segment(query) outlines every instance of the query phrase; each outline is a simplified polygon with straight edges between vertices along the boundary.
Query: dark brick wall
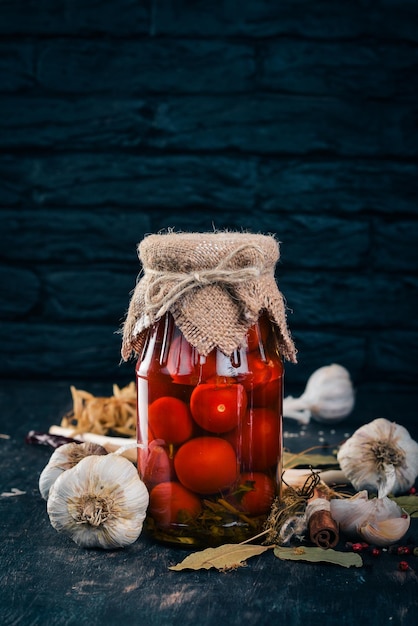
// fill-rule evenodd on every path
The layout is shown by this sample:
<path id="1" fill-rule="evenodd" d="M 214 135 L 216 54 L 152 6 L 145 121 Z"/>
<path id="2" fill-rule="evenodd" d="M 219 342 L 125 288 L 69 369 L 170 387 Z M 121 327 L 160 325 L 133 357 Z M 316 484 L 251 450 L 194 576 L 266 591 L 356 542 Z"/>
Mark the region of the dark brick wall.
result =
<path id="1" fill-rule="evenodd" d="M 133 363 L 119 365 L 120 327 L 139 268 L 135 247 L 145 234 L 169 227 L 179 230 L 245 229 L 276 234 L 283 247 L 277 277 L 292 312 L 288 320 L 299 351 L 299 365 L 287 367 L 288 384 L 302 384 L 315 368 L 336 361 L 349 368 L 357 384 L 389 381 L 415 386 L 417 377 L 418 231 L 418 4 L 413 0 L 353 0 L 349 2 L 292 0 L 214 0 L 0 0 L 0 317 L 0 373 L 3 377 L 125 381 L 133 379 Z"/>

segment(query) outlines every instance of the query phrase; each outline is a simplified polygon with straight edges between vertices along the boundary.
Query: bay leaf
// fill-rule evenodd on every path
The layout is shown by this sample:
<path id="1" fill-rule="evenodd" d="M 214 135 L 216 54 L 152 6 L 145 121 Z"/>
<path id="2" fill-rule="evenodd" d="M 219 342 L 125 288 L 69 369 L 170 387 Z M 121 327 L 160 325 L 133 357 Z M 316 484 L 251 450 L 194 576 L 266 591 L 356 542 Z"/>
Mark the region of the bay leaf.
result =
<path id="1" fill-rule="evenodd" d="M 181 562 L 176 565 L 168 567 L 170 570 L 179 571 L 187 569 L 195 570 L 215 568 L 221 570 L 235 569 L 240 566 L 243 566 L 248 558 L 259 555 L 273 547 L 274 546 L 265 546 L 245 544 L 225 544 L 215 548 L 209 548 L 190 554 Z"/>
<path id="2" fill-rule="evenodd" d="M 331 549 L 325 549 L 317 547 L 287 547 L 275 546 L 274 553 L 277 558 L 284 560 L 305 561 L 318 563 L 320 562 L 338 565 L 345 567 L 360 567 L 364 564 L 361 557 L 358 553 L 350 552 L 342 552 Z"/>
<path id="3" fill-rule="evenodd" d="M 412 517 L 418 517 L 418 495 L 406 495 L 402 496 L 395 497 L 393 496 L 389 496 L 391 500 L 392 500 L 407 513 Z"/>

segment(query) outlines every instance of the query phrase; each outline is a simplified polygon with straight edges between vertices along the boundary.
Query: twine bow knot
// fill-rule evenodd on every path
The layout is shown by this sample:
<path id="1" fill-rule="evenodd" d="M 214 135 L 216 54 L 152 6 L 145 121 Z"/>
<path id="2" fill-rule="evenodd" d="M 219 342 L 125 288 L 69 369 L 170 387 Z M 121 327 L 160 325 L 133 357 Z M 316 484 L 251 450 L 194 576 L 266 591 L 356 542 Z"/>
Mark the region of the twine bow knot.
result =
<path id="1" fill-rule="evenodd" d="M 144 278 L 150 277 L 144 296 L 144 316 L 148 321 L 158 319 L 164 315 L 180 297 L 193 289 L 219 283 L 227 285 L 234 285 L 259 278 L 262 274 L 271 273 L 271 268 L 265 268 L 263 251 L 259 247 L 245 245 L 236 249 L 229 254 L 214 268 L 202 268 L 201 270 L 189 273 L 160 271 L 147 268 L 144 273 Z M 241 252 L 249 247 L 260 254 L 259 260 L 252 265 L 239 268 L 231 268 L 231 261 Z"/>

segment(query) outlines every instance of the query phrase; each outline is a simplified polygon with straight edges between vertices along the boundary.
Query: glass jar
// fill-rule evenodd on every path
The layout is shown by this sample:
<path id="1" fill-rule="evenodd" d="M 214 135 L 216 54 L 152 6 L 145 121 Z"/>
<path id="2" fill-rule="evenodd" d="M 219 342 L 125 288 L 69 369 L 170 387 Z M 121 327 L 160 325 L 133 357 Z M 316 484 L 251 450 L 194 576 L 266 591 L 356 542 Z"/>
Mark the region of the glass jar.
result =
<path id="1" fill-rule="evenodd" d="M 282 438 L 283 366 L 277 327 L 264 310 L 254 325 L 249 328 L 242 343 L 229 358 L 216 347 L 204 357 L 189 343 L 168 311 L 148 329 L 136 367 L 138 410 L 137 436 L 138 440 L 138 470 L 150 493 L 150 502 L 144 529 L 156 540 L 184 546 L 215 546 L 225 543 L 238 543 L 255 536 L 262 530 L 274 499 L 279 494 L 281 478 Z"/>
<path id="2" fill-rule="evenodd" d="M 241 542 L 260 533 L 280 487 L 282 447 L 283 358 L 296 363 L 296 350 L 287 327 L 285 302 L 275 280 L 275 269 L 279 256 L 279 244 L 272 235 L 229 232 L 197 233 L 169 233 L 147 235 L 138 246 L 138 255 L 142 264 L 142 274 L 133 291 L 124 325 L 121 354 L 124 361 L 135 354 L 138 404 L 138 471 L 151 493 L 145 529 L 156 539 L 173 544 L 207 546 Z"/>

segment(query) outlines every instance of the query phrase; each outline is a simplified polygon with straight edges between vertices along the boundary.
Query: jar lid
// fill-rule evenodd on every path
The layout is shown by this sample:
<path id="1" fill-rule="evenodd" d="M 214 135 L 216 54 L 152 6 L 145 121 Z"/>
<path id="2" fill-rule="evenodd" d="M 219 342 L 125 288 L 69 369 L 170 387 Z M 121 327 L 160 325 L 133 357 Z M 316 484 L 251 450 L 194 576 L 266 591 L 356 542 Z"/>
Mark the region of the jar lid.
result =
<path id="1" fill-rule="evenodd" d="M 202 355 L 207 355 L 215 346 L 228 356 L 242 344 L 248 328 L 256 322 L 263 311 L 267 312 L 271 320 L 278 326 L 282 353 L 286 359 L 296 363 L 296 351 L 287 326 L 285 304 L 275 280 L 275 267 L 279 258 L 279 244 L 272 235 L 253 234 L 224 231 L 207 233 L 177 233 L 155 234 L 145 237 L 138 246 L 138 254 L 142 265 L 143 273 L 133 292 L 123 329 L 122 358 L 126 361 L 131 355 L 140 353 L 145 336 L 145 331 L 167 313 L 171 313 L 175 322 L 191 345 Z"/>

